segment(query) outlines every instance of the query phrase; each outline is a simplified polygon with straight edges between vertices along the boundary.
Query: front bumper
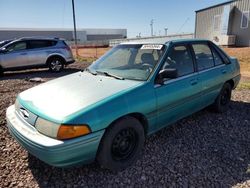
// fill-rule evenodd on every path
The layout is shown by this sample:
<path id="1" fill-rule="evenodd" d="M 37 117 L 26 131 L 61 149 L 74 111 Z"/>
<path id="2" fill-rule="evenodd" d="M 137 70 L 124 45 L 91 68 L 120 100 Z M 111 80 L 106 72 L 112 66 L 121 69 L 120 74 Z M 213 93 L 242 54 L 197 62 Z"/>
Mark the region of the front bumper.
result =
<path id="1" fill-rule="evenodd" d="M 233 89 L 235 89 L 238 85 L 240 81 L 241 77 L 241 74 L 237 75 L 237 76 L 233 78 L 234 84 L 234 85 Z"/>
<path id="2" fill-rule="evenodd" d="M 84 136 L 77 138 L 64 141 L 57 140 L 46 136 L 40 133 L 31 125 L 26 122 L 16 113 L 14 105 L 13 105 L 8 108 L 6 113 L 7 119 L 7 125 L 10 132 L 21 145 L 33 155 L 45 162 L 53 166 L 62 167 L 66 167 L 73 166 L 77 164 L 86 164 L 94 161 L 98 148 L 101 139 L 104 133 L 104 130 L 100 131 Z"/>

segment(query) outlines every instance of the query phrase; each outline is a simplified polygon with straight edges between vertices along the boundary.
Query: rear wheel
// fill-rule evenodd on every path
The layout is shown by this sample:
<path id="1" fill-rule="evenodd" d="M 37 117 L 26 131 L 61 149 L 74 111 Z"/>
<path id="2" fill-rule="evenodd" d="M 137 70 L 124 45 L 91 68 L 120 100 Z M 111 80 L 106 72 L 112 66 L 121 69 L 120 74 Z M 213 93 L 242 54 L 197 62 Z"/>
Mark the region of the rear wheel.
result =
<path id="1" fill-rule="evenodd" d="M 137 160 L 141 153 L 143 148 L 145 139 L 144 130 L 142 126 L 138 120 L 132 117 L 126 117 L 121 119 L 111 126 L 107 130 L 101 142 L 97 156 L 97 160 L 102 167 L 109 169 L 113 171 L 119 171 L 124 169 L 132 164 Z"/>
<path id="2" fill-rule="evenodd" d="M 216 99 L 214 104 L 213 105 L 213 109 L 217 112 L 221 113 L 226 111 L 228 110 L 231 98 L 232 88 L 230 84 L 229 83 L 225 83 L 220 93 Z"/>
<path id="3" fill-rule="evenodd" d="M 59 72 L 63 70 L 64 68 L 64 60 L 61 58 L 57 57 L 53 57 L 49 59 L 48 62 L 48 66 L 51 72 Z"/>
<path id="4" fill-rule="evenodd" d="M 1 66 L 0 67 L 0 77 L 3 76 L 4 72 Z"/>

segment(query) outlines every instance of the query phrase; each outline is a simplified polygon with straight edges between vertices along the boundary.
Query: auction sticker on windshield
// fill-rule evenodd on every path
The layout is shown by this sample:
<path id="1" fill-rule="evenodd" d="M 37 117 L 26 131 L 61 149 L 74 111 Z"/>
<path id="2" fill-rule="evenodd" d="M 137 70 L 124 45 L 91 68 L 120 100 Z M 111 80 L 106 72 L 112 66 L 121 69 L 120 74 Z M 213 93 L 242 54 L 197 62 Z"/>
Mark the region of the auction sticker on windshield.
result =
<path id="1" fill-rule="evenodd" d="M 143 49 L 148 49 L 155 50 L 153 49 L 157 50 L 161 50 L 163 46 L 164 45 L 151 44 L 148 44 L 144 45 L 140 48 Z"/>

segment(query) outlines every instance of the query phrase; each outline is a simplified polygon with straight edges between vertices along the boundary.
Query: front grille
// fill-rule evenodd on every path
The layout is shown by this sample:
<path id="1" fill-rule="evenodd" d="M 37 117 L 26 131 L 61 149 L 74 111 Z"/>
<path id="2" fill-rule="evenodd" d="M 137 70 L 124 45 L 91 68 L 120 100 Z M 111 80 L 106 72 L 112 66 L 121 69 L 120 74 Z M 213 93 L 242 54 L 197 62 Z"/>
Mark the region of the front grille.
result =
<path id="1" fill-rule="evenodd" d="M 30 124 L 30 125 L 35 126 L 35 122 L 36 122 L 38 116 L 28 110 L 20 104 L 18 100 L 16 100 L 15 103 L 15 108 L 16 112 L 22 119 Z"/>

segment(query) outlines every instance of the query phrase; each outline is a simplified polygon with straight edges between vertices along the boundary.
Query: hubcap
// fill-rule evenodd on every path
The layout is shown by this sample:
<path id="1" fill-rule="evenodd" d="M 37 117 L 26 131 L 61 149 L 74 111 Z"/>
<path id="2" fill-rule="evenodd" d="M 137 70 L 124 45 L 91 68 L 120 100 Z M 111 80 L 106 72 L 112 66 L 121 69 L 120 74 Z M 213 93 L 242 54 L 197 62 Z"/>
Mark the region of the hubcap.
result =
<path id="1" fill-rule="evenodd" d="M 138 138 L 136 133 L 133 128 L 129 128 L 127 129 L 121 130 L 115 137 L 113 140 L 111 149 L 112 155 L 114 159 L 115 160 L 119 161 L 128 159 L 133 153 L 135 150 L 137 144 Z"/>
<path id="2" fill-rule="evenodd" d="M 59 60 L 55 60 L 51 62 L 51 69 L 54 71 L 58 71 L 62 68 L 62 64 Z"/>

